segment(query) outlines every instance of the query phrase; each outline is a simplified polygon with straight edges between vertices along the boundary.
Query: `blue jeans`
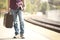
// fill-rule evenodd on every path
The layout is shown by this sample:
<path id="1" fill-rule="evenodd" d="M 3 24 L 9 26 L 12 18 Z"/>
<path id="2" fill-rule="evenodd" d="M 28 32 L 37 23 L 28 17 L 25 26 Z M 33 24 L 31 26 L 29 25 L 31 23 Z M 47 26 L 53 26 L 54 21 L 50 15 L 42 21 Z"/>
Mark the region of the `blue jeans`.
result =
<path id="1" fill-rule="evenodd" d="M 22 11 L 17 9 L 15 10 L 11 9 L 11 14 L 12 14 L 14 19 L 14 23 L 15 35 L 19 34 L 19 30 L 17 20 L 17 16 L 18 14 L 20 25 L 20 34 L 22 34 L 23 36 L 24 32 L 24 22 L 23 15 Z"/>

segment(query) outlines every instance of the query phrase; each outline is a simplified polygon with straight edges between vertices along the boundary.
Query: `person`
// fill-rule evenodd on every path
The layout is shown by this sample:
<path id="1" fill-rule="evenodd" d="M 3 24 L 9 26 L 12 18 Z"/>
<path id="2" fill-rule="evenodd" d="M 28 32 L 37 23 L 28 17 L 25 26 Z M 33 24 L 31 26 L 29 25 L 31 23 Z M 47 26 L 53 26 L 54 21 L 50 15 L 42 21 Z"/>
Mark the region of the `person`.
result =
<path id="1" fill-rule="evenodd" d="M 14 26 L 13 24 L 15 30 L 15 34 L 14 38 L 16 38 L 17 35 L 20 34 L 20 36 L 21 38 L 25 38 L 23 37 L 24 35 L 24 21 L 22 12 L 24 9 L 24 5 L 23 1 L 25 0 L 8 0 L 10 1 L 9 5 L 11 14 L 13 15 L 13 20 L 14 18 L 13 22 Z M 17 16 L 18 14 L 20 25 L 20 33 L 19 32 L 19 30 L 17 20 Z"/>

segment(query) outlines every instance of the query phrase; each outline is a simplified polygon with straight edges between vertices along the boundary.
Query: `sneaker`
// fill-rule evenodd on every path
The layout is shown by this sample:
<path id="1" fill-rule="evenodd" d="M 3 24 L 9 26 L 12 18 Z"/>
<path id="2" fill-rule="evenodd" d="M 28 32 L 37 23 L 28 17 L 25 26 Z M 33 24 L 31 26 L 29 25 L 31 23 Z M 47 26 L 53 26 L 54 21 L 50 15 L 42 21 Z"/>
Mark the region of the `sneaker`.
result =
<path id="1" fill-rule="evenodd" d="M 19 34 L 17 35 L 16 35 L 12 38 L 19 38 L 20 37 Z"/>
<path id="2" fill-rule="evenodd" d="M 21 39 L 25 39 L 23 35 L 20 35 Z"/>
<path id="3" fill-rule="evenodd" d="M 15 36 L 12 38 L 17 38 Z"/>
<path id="4" fill-rule="evenodd" d="M 21 37 L 21 39 L 26 39 L 23 37 Z"/>

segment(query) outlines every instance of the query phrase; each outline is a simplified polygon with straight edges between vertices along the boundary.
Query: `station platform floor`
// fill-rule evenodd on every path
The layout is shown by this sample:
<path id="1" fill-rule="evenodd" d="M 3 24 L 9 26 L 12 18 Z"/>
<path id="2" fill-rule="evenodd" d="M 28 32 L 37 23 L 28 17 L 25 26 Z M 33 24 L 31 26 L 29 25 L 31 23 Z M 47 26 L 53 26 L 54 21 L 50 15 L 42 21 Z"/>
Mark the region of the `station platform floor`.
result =
<path id="1" fill-rule="evenodd" d="M 25 21 L 24 22 L 25 25 L 24 30 L 25 30 L 24 35 L 25 39 L 21 39 L 19 38 L 15 39 L 13 38 L 14 36 L 14 31 L 15 33 L 14 28 L 5 28 L 3 25 L 3 18 L 0 18 L 0 40 L 60 40 L 60 33 L 55 32 L 44 28 L 42 27 L 40 27 L 36 25 L 34 25 Z"/>

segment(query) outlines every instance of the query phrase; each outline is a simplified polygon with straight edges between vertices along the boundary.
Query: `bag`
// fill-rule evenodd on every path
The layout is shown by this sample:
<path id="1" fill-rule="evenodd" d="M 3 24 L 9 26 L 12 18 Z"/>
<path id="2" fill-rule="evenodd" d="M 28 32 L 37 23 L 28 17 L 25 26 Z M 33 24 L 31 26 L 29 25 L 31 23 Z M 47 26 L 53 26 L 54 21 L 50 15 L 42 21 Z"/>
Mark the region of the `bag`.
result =
<path id="1" fill-rule="evenodd" d="M 7 28 L 12 28 L 13 22 L 13 15 L 12 15 L 8 13 L 4 15 L 4 26 Z"/>

